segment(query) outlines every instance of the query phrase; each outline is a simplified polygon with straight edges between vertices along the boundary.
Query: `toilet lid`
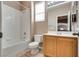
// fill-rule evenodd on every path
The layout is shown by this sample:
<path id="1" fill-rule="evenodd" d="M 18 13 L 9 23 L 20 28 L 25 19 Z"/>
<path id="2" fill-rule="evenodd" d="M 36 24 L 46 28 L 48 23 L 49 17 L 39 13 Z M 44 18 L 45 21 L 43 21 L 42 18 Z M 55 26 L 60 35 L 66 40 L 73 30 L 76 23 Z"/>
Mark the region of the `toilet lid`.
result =
<path id="1" fill-rule="evenodd" d="M 28 45 L 31 46 L 35 46 L 39 45 L 39 42 L 32 42 Z"/>

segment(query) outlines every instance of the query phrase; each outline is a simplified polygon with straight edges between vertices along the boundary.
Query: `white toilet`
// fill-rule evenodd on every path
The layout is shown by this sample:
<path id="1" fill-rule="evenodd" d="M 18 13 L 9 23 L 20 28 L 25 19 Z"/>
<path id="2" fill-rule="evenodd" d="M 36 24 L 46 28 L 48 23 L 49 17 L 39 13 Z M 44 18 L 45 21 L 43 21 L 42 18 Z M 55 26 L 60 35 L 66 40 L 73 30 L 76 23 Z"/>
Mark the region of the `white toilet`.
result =
<path id="1" fill-rule="evenodd" d="M 42 35 L 34 35 L 34 42 L 29 43 L 29 48 L 31 49 L 32 53 L 34 53 L 39 50 L 39 44 L 42 40 Z"/>

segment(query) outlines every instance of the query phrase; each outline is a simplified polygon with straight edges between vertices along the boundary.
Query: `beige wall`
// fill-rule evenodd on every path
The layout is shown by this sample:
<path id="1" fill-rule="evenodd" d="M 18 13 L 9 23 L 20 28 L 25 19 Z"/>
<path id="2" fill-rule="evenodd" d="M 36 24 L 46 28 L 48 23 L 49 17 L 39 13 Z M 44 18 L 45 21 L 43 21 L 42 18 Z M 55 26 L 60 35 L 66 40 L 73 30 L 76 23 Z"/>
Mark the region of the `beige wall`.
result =
<path id="1" fill-rule="evenodd" d="M 47 21 L 42 21 L 44 22 L 36 22 L 35 25 L 35 34 L 40 34 L 38 33 L 42 34 L 40 33 L 46 33 L 48 31 L 48 27 L 47 23 L 48 25 Z"/>
<path id="2" fill-rule="evenodd" d="M 35 30 L 35 34 L 40 34 L 49 32 L 48 31 L 48 17 L 47 13 L 48 15 L 47 8 L 47 2 L 45 2 L 45 21 L 37 22 L 35 22 L 35 28 L 34 26 Z"/>

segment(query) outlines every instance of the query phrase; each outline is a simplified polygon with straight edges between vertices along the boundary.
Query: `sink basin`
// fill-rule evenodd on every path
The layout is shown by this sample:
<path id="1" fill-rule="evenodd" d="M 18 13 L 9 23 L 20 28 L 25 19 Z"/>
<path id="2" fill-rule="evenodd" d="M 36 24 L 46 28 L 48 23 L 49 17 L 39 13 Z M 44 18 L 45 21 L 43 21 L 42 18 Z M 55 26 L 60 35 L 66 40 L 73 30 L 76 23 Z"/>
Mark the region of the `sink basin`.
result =
<path id="1" fill-rule="evenodd" d="M 59 36 L 70 37 L 79 37 L 77 36 L 72 35 L 72 32 L 49 32 L 46 34 L 44 35 L 48 35 Z"/>

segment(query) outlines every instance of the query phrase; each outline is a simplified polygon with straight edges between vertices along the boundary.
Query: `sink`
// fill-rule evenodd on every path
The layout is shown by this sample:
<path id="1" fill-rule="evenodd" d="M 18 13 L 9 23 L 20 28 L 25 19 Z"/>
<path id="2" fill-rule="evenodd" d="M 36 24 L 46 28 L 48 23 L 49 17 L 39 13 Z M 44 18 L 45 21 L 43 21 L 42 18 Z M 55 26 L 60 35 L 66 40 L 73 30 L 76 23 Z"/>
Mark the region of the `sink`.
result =
<path id="1" fill-rule="evenodd" d="M 61 36 L 72 37 L 78 37 L 76 36 L 75 36 L 71 33 L 73 32 L 49 32 L 45 35 L 50 35 Z"/>

